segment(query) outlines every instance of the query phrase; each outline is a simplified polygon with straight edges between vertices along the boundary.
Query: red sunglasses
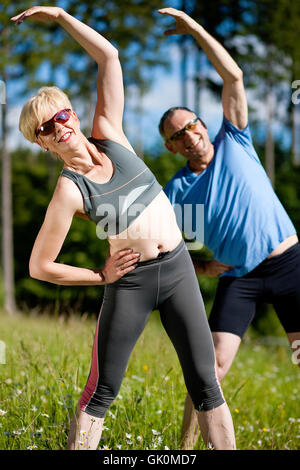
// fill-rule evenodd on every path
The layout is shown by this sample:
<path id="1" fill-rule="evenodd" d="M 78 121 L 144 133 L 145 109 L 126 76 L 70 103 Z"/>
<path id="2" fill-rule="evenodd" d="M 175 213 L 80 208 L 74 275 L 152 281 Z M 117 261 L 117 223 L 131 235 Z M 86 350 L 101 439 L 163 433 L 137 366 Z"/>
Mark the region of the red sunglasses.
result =
<path id="1" fill-rule="evenodd" d="M 46 136 L 51 134 L 55 129 L 55 122 L 57 122 L 63 124 L 65 123 L 70 119 L 71 115 L 71 109 L 63 109 L 58 112 L 49 120 L 44 123 L 35 131 L 36 137 L 38 137 L 38 135 Z"/>

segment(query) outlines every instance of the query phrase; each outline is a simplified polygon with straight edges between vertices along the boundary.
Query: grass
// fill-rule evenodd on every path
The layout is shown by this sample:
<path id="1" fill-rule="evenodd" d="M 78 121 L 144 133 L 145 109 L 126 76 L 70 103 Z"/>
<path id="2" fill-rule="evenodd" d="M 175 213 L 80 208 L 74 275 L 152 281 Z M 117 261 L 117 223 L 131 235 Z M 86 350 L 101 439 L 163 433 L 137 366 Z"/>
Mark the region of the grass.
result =
<path id="1" fill-rule="evenodd" d="M 6 364 L 0 364 L 0 450 L 24 450 L 28 449 L 51 450 L 65 449 L 69 422 L 86 381 L 89 371 L 94 331 L 96 323 L 95 318 L 81 318 L 77 317 L 53 319 L 45 316 L 19 316 L 11 318 L 1 314 L 0 319 L 2 325 L 0 339 L 6 346 L 5 354 Z M 158 320 L 158 316 L 154 311 L 132 354 L 119 395 L 108 412 L 99 449 L 179 449 L 181 423 L 184 405 L 185 389 L 179 364 L 175 352 Z M 259 338 L 253 339 L 247 336 L 241 347 L 230 371 L 222 383 L 223 390 L 234 420 L 238 449 L 279 450 L 300 449 L 300 438 L 299 369 L 291 362 L 291 353 L 287 344 L 263 344 Z M 200 438 L 195 449 L 205 449 Z"/>

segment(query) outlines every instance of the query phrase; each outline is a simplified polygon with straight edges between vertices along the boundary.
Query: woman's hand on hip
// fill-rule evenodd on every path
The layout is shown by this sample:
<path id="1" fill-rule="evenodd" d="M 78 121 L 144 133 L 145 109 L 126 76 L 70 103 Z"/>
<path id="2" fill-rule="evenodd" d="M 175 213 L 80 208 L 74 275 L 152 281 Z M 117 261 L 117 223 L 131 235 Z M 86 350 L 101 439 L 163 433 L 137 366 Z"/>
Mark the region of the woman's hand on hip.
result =
<path id="1" fill-rule="evenodd" d="M 25 19 L 30 18 L 43 22 L 54 21 L 59 17 L 63 9 L 59 7 L 38 6 L 34 6 L 11 18 L 17 25 L 22 23 Z"/>
<path id="2" fill-rule="evenodd" d="M 134 252 L 130 249 L 122 250 L 117 252 L 113 255 L 108 257 L 104 267 L 101 271 L 104 278 L 105 284 L 113 283 L 115 282 L 126 274 L 135 269 L 136 265 L 140 258 L 140 253 Z"/>

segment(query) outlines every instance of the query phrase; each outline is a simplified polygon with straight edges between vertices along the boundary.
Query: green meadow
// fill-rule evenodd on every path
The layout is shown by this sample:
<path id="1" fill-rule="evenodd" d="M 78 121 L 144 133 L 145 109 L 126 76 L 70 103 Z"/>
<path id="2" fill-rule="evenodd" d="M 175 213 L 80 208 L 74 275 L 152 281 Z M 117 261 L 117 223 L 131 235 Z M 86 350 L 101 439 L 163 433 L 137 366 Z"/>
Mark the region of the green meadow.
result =
<path id="1" fill-rule="evenodd" d="M 10 317 L 0 314 L 1 330 L 0 339 L 5 346 L 5 363 L 0 364 L 0 450 L 58 450 L 66 448 L 69 423 L 89 372 L 96 317 L 75 316 L 54 318 L 47 316 L 21 315 Z M 153 313 L 131 356 L 119 395 L 108 412 L 99 449 L 158 450 L 175 450 L 180 448 L 180 432 L 186 392 L 177 356 L 160 323 L 158 312 Z M 245 337 L 232 367 L 221 385 L 233 417 L 236 435 L 237 448 L 241 450 L 287 450 L 300 449 L 300 403 L 299 368 L 293 364 L 287 341 L 282 337 L 271 342 L 250 336 Z M 200 437 L 194 449 L 205 449 Z"/>

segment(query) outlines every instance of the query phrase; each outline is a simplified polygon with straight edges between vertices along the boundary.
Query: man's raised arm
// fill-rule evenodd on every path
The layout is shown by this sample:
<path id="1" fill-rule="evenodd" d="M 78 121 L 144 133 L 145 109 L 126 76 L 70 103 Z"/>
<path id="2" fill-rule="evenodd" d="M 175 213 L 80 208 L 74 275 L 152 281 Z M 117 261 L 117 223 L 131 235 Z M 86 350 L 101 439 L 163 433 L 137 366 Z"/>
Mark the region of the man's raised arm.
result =
<path id="1" fill-rule="evenodd" d="M 243 75 L 242 71 L 223 46 L 214 38 L 199 24 L 185 13 L 173 8 L 164 8 L 157 11 L 160 13 L 169 15 L 176 19 L 176 23 L 175 28 L 170 30 L 165 31 L 165 35 L 182 34 L 191 34 L 205 53 L 208 58 L 216 70 L 223 80 L 222 103 L 225 117 L 237 128 L 242 129 L 246 127 L 248 120 L 248 111 L 246 95 L 243 82 Z"/>

